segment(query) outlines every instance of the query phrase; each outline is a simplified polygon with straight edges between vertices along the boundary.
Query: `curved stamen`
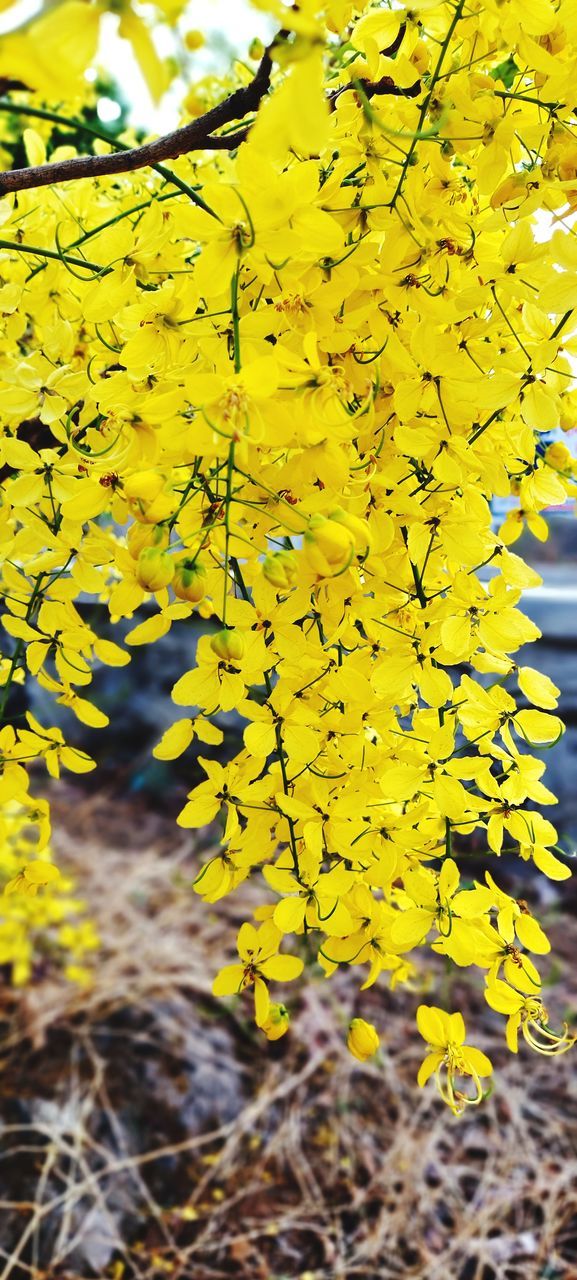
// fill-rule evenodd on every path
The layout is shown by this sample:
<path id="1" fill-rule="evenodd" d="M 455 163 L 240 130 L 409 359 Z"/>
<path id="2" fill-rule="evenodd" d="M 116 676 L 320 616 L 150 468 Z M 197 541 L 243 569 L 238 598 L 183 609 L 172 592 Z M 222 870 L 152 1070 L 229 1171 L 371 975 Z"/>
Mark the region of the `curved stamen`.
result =
<path id="1" fill-rule="evenodd" d="M 448 1058 L 440 1064 L 435 1073 L 437 1087 L 441 1097 L 455 1115 L 461 1115 L 466 1107 L 479 1105 L 483 1101 L 484 1093 L 478 1074 L 473 1071 L 465 1071 Z M 475 1088 L 475 1095 L 471 1096 L 464 1093 L 460 1090 L 455 1090 L 455 1075 L 461 1075 L 472 1080 Z M 445 1080 L 441 1075 L 444 1068 L 445 1074 Z"/>
<path id="2" fill-rule="evenodd" d="M 563 1034 L 557 1034 L 545 1024 L 533 1018 L 527 1018 L 522 1025 L 523 1035 L 527 1043 L 536 1051 L 546 1056 L 554 1056 L 566 1052 L 575 1042 L 576 1038 L 569 1035 L 567 1022 L 563 1024 Z"/>

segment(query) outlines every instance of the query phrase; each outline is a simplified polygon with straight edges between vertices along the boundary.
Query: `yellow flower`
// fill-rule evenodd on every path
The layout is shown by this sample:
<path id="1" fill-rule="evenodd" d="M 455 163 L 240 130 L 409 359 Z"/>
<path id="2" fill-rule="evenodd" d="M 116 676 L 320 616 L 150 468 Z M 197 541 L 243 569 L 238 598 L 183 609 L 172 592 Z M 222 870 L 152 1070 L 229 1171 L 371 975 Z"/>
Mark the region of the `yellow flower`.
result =
<path id="1" fill-rule="evenodd" d="M 434 1073 L 441 1097 L 455 1115 L 461 1114 L 467 1105 L 478 1105 L 483 1099 L 484 1093 L 480 1078 L 492 1075 L 492 1065 L 489 1059 L 478 1049 L 465 1044 L 465 1025 L 461 1013 L 449 1015 L 437 1007 L 421 1005 L 417 1011 L 417 1023 L 420 1033 L 426 1041 L 430 1049 L 419 1070 L 417 1080 L 421 1088 Z M 464 1093 L 457 1086 L 459 1076 L 472 1081 L 474 1093 Z"/>
<path id="2" fill-rule="evenodd" d="M 447 858 L 443 863 L 440 873 L 436 876 L 424 869 L 407 874 L 405 878 L 405 888 L 410 904 L 403 909 L 391 928 L 391 937 L 394 944 L 401 951 L 408 950 L 423 941 L 434 925 L 443 936 L 450 935 L 452 927 L 452 905 L 459 886 L 459 870 L 453 859 Z"/>
<path id="3" fill-rule="evenodd" d="M 304 928 L 317 928 L 321 925 L 329 937 L 342 937 L 352 932 L 353 922 L 344 900 L 347 891 L 354 884 L 354 874 L 339 864 L 324 872 L 320 856 L 305 850 L 300 853 L 298 861 L 298 876 L 293 873 L 288 864 L 293 865 L 293 858 L 282 854 L 275 866 L 265 868 L 263 873 L 268 884 L 283 895 L 273 912 L 274 923 L 282 933 L 302 932 Z"/>
<path id="4" fill-rule="evenodd" d="M 218 996 L 238 994 L 254 984 L 255 1012 L 257 1025 L 263 1028 L 269 1019 L 271 1007 L 267 984 L 267 980 L 286 982 L 293 980 L 300 975 L 303 969 L 303 962 L 299 957 L 277 954 L 282 935 L 270 920 L 257 928 L 247 923 L 242 925 L 237 940 L 240 963 L 224 966 L 213 981 L 213 993 Z"/>
<path id="5" fill-rule="evenodd" d="M 21 868 L 17 875 L 7 882 L 4 888 L 4 894 L 8 896 L 19 892 L 29 895 L 36 895 L 40 887 L 56 883 L 60 880 L 60 872 L 52 863 L 41 861 L 33 861 Z"/>
<path id="6" fill-rule="evenodd" d="M 347 1046 L 351 1054 L 360 1061 L 366 1061 L 376 1053 L 380 1044 L 380 1038 L 374 1026 L 361 1018 L 355 1018 L 350 1022 L 347 1040 Z"/>
<path id="7" fill-rule="evenodd" d="M 549 1028 L 547 1011 L 540 998 L 530 995 L 521 994 L 512 987 L 499 979 L 492 977 L 488 980 L 485 997 L 490 1007 L 503 1014 L 507 1014 L 506 1037 L 509 1050 L 515 1054 L 518 1050 L 518 1034 L 520 1029 L 524 1038 L 531 1048 L 546 1056 L 554 1056 L 565 1052 L 572 1047 L 577 1037 L 569 1035 L 568 1025 L 564 1023 L 562 1033 L 558 1033 Z"/>
<path id="8" fill-rule="evenodd" d="M 136 569 L 136 579 L 146 591 L 155 592 L 169 585 L 174 577 L 175 567 L 174 559 L 159 547 L 146 547 L 139 554 Z"/>

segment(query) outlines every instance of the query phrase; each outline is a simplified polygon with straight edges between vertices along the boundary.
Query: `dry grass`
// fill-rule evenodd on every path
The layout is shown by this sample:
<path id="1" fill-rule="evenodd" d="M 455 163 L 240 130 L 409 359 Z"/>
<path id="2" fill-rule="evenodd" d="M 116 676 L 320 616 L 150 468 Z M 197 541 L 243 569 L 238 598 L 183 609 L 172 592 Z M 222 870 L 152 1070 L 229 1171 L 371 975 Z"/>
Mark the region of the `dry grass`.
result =
<path id="1" fill-rule="evenodd" d="M 189 845 L 163 819 L 72 795 L 59 815 L 59 859 L 74 869 L 102 932 L 103 946 L 91 991 L 81 994 L 58 980 L 45 980 L 6 1004 L 0 1193 L 4 1225 L 0 1238 L 0 1280 L 105 1277 L 146 1280 L 169 1275 L 184 1280 L 286 1280 L 293 1276 L 316 1280 L 406 1280 L 574 1280 L 577 1276 L 577 1088 L 571 1056 L 551 1061 L 523 1053 L 514 1061 L 503 1051 L 501 1021 L 484 1007 L 476 990 L 452 984 L 440 969 L 434 997 L 470 1010 L 482 1032 L 478 1041 L 499 1063 L 496 1092 L 483 1109 L 456 1120 L 446 1114 L 435 1094 L 414 1085 L 420 1050 L 412 1021 L 418 994 L 377 989 L 359 998 L 349 973 L 311 985 L 301 999 L 291 1036 L 271 1046 L 255 1035 L 242 1008 L 225 1010 L 210 997 L 210 982 L 223 949 L 223 930 L 247 912 L 247 897 L 209 913 L 187 887 L 193 871 Z M 378 1022 L 387 1034 L 381 1063 L 353 1064 L 342 1044 L 351 1007 Z M 565 973 L 548 1001 L 558 1018 L 577 1006 L 577 979 L 572 972 L 577 926 L 571 917 L 553 927 Z"/>

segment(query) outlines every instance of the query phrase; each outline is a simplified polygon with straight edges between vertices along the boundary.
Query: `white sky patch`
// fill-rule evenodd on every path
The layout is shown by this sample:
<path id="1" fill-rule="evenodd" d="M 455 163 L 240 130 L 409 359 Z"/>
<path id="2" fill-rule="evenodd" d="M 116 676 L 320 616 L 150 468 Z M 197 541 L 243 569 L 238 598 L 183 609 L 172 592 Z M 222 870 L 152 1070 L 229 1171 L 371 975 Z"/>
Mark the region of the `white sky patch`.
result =
<path id="1" fill-rule="evenodd" d="M 178 125 L 180 106 L 188 88 L 207 74 L 224 72 L 236 56 L 246 60 L 251 40 L 256 36 L 268 40 L 272 33 L 270 21 L 264 15 L 254 11 L 247 0 L 191 0 L 177 24 L 182 35 L 192 29 L 199 29 L 205 37 L 205 47 L 188 55 L 187 76 L 175 80 L 159 105 L 153 102 L 128 42 L 117 35 L 118 18 L 111 14 L 104 15 L 101 27 L 99 64 L 118 84 L 129 107 L 129 123 L 162 135 Z M 156 47 L 161 57 L 171 57 L 175 50 L 174 34 L 167 25 L 158 25 L 153 32 Z"/>
<path id="2" fill-rule="evenodd" d="M 11 6 L 8 10 L 0 14 L 0 34 L 4 34 L 20 26 L 38 12 L 39 6 L 36 0 L 20 0 L 20 2 Z"/>
<path id="3" fill-rule="evenodd" d="M 154 104 L 128 42 L 118 36 L 118 17 L 109 12 L 102 17 L 99 59 L 100 68 L 116 81 L 129 107 L 129 123 L 161 134 L 176 127 L 179 119 L 179 108 L 188 87 L 207 74 L 225 72 L 234 56 L 246 59 L 250 42 L 256 36 L 268 41 L 274 31 L 269 18 L 253 9 L 249 0 L 190 0 L 177 25 L 182 35 L 192 29 L 199 29 L 206 37 L 205 47 L 189 55 L 186 79 L 180 78 L 174 82 L 160 104 Z M 35 0 L 20 0 L 5 12 L 0 12 L 0 35 L 19 28 L 39 12 L 42 6 Z M 171 57 L 175 51 L 174 33 L 168 25 L 157 25 L 152 34 L 160 57 Z M 104 124 L 115 119 L 109 112 L 105 101 L 99 115 Z"/>

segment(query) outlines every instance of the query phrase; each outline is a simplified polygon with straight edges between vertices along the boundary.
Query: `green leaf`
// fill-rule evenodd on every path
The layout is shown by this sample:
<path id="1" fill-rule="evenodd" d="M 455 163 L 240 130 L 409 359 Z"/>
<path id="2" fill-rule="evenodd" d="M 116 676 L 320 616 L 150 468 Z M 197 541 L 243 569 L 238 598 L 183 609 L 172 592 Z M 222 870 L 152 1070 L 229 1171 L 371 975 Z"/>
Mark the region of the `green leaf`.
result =
<path id="1" fill-rule="evenodd" d="M 501 81 L 507 89 L 511 89 L 515 80 L 516 76 L 520 73 L 520 69 L 516 63 L 512 54 L 508 58 L 494 68 L 489 73 L 491 78 Z"/>

